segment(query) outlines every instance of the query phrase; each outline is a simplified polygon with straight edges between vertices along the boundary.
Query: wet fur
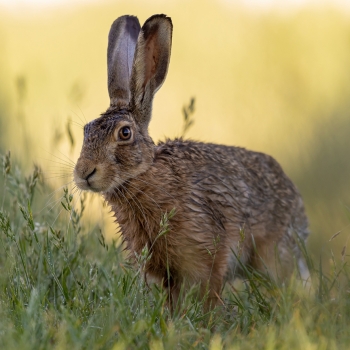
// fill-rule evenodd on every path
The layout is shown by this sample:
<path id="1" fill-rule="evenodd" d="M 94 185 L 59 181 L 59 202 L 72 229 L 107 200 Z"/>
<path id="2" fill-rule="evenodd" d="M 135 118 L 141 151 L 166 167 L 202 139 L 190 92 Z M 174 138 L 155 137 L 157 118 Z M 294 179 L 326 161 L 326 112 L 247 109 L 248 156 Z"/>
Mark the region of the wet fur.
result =
<path id="1" fill-rule="evenodd" d="M 146 245 L 152 254 L 144 269 L 147 278 L 157 281 L 170 289 L 173 303 L 177 301 L 181 285 L 200 284 L 202 295 L 208 292 L 208 303 L 216 304 L 225 280 L 234 278 L 238 271 L 237 258 L 263 272 L 268 273 L 277 280 L 288 281 L 296 265 L 300 270 L 303 278 L 308 279 L 308 273 L 295 238 L 297 234 L 304 241 L 308 235 L 308 224 L 300 194 L 275 160 L 266 154 L 249 151 L 242 148 L 176 139 L 154 144 L 148 133 L 153 96 L 164 80 L 170 55 L 172 22 L 162 14 L 150 18 L 145 24 L 138 38 L 131 76 L 129 98 L 125 86 L 121 95 L 110 88 L 111 105 L 104 115 L 85 126 L 82 151 L 75 170 L 75 181 L 80 188 L 102 193 L 114 212 L 131 258 L 140 253 Z M 170 212 L 174 207 L 176 212 L 170 223 L 170 232 L 158 238 L 162 214 Z M 118 132 L 125 124 L 132 130 L 132 137 L 127 143 L 118 139 Z M 127 28 L 130 17 L 122 17 L 116 28 Z M 153 40 L 149 49 L 161 52 L 144 55 L 145 46 Z M 149 55 L 151 62 L 141 64 Z"/>

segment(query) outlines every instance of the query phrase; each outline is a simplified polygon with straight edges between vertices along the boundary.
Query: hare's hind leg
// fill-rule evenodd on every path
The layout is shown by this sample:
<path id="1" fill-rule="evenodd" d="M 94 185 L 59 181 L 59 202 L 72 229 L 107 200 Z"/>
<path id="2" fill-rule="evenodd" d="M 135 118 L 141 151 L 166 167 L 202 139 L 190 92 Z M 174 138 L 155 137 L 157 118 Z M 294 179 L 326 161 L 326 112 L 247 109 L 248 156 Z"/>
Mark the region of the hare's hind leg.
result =
<path id="1" fill-rule="evenodd" d="M 251 264 L 253 268 L 271 277 L 275 282 L 280 281 L 284 282 L 290 278 L 293 271 L 293 262 L 291 254 L 288 252 L 283 252 L 283 262 L 279 253 L 278 245 L 277 247 L 276 244 L 272 244 L 269 246 L 259 247 L 259 250 L 254 252 Z"/>
<path id="2" fill-rule="evenodd" d="M 278 283 L 288 283 L 293 273 L 293 272 L 297 272 L 304 285 L 306 287 L 309 280 L 310 282 L 310 276 L 309 271 L 302 255 L 302 253 L 294 238 L 289 235 L 284 235 L 278 242 L 274 241 L 257 242 L 253 255 L 252 262 L 252 266 L 258 270 L 270 276 Z"/>
<path id="3" fill-rule="evenodd" d="M 252 266 L 259 271 L 271 277 L 275 281 L 279 283 L 284 283 L 288 281 L 291 277 L 294 270 L 295 265 L 295 261 L 293 255 L 293 250 L 286 243 L 282 238 L 279 242 L 266 240 L 263 242 L 256 242 L 251 262 Z"/>

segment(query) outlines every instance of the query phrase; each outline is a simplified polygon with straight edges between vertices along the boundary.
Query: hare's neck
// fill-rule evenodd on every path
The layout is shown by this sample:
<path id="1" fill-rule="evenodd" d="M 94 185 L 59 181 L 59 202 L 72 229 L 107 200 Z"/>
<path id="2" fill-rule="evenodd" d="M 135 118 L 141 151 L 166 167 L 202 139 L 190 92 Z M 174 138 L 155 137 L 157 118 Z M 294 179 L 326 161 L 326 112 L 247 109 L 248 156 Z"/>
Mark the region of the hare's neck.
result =
<path id="1" fill-rule="evenodd" d="M 110 205 L 121 228 L 122 234 L 132 250 L 140 251 L 146 244 L 150 245 L 157 235 L 159 230 L 159 225 L 161 217 L 161 210 L 154 197 L 155 183 L 154 185 L 148 176 L 146 181 L 144 176 L 141 175 L 136 178 L 129 180 L 110 194 L 106 195 L 106 200 Z"/>

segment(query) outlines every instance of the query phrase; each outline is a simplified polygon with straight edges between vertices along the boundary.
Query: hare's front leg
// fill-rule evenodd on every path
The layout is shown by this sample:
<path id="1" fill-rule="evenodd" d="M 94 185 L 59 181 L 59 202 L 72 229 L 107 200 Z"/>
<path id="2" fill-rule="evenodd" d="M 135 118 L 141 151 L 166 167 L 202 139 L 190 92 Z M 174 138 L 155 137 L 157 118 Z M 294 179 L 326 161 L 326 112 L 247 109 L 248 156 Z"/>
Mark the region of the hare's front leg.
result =
<path id="1" fill-rule="evenodd" d="M 206 274 L 202 276 L 201 285 L 201 291 L 202 297 L 206 297 L 204 308 L 208 311 L 214 308 L 220 304 L 220 297 L 228 267 L 228 251 L 227 247 L 220 246 L 216 251 L 213 257 L 207 261 L 207 267 Z"/>

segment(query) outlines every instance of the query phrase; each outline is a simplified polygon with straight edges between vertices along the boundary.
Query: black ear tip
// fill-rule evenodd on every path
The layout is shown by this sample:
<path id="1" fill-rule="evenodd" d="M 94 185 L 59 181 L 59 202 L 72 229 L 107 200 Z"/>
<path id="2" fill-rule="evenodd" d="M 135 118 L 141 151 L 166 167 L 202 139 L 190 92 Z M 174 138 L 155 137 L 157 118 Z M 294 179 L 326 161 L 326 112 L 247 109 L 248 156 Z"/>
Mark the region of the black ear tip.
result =
<path id="1" fill-rule="evenodd" d="M 172 22 L 171 18 L 164 14 L 156 14 L 147 19 L 144 25 L 146 25 L 148 23 L 155 21 L 167 21 L 172 28 Z"/>

